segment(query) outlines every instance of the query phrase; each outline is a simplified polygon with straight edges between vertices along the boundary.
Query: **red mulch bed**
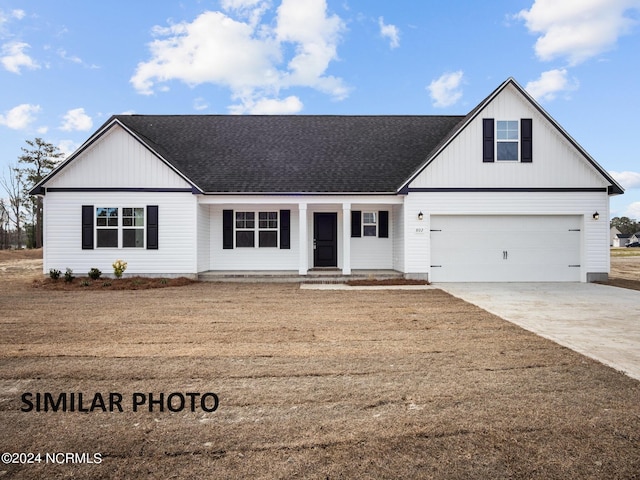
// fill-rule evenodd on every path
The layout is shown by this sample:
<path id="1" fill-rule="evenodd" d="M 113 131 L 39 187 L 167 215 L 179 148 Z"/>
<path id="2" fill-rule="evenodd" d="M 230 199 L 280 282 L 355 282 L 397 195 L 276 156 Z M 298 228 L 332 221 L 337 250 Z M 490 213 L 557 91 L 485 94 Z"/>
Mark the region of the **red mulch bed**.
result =
<path id="1" fill-rule="evenodd" d="M 384 286 L 407 285 L 427 285 L 430 283 L 425 280 L 409 279 L 395 278 L 390 279 L 371 279 L 355 280 L 347 281 L 346 284 L 350 286 Z"/>
<path id="2" fill-rule="evenodd" d="M 32 284 L 33 288 L 42 288 L 48 290 L 72 291 L 77 290 L 139 290 L 159 288 L 187 286 L 198 282 L 185 277 L 171 278 L 161 278 L 141 277 L 137 276 L 118 279 L 110 278 L 100 278 L 94 281 L 88 277 L 77 277 L 73 281 L 67 282 L 62 275 L 59 279 L 55 280 L 48 278 L 40 280 L 34 280 Z"/>

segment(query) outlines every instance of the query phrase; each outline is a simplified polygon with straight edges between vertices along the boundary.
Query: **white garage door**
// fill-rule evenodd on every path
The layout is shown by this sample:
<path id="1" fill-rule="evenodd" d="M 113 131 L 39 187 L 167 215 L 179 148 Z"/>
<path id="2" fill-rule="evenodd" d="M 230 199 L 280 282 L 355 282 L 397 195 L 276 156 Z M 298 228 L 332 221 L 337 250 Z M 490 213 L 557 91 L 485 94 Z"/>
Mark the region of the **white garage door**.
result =
<path id="1" fill-rule="evenodd" d="M 524 282 L 547 281 L 580 281 L 581 216 L 437 216 L 431 217 L 431 282 Z"/>

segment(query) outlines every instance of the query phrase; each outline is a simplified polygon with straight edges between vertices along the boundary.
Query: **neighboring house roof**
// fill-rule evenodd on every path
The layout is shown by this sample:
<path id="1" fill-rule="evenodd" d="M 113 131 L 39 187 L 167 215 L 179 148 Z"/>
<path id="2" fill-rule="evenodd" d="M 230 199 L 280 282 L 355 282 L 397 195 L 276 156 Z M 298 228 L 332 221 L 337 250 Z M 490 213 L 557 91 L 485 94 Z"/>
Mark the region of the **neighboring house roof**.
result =
<path id="1" fill-rule="evenodd" d="M 623 193 L 622 188 L 510 77 L 466 116 L 304 116 L 154 115 L 114 115 L 78 150 L 46 178 L 32 189 L 31 194 L 43 194 L 42 186 L 116 124 L 122 126 L 185 178 L 198 192 L 206 193 L 400 193 L 482 110 L 507 85 L 512 84 L 563 134 L 609 183 L 609 194 Z"/>
<path id="2" fill-rule="evenodd" d="M 632 235 L 630 234 L 616 234 L 616 237 L 620 239 L 626 239 L 631 238 Z"/>

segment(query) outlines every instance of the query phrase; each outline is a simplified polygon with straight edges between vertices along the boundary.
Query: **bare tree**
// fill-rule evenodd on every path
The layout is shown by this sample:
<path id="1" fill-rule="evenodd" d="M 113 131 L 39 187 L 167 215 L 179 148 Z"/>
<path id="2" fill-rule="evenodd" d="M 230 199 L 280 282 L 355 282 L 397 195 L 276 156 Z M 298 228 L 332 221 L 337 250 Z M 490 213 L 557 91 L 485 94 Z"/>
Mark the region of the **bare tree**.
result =
<path id="1" fill-rule="evenodd" d="M 9 233 L 9 212 L 5 204 L 4 199 L 0 198 L 0 249 L 4 249 L 8 248 L 9 243 L 8 239 Z"/>
<path id="2" fill-rule="evenodd" d="M 21 233 L 22 221 L 24 216 L 23 209 L 23 189 L 22 170 L 10 164 L 9 168 L 10 174 L 8 178 L 4 176 L 0 178 L 0 185 L 6 190 L 8 197 L 9 207 L 7 211 L 10 223 L 14 225 L 16 232 L 16 236 L 17 248 L 21 248 Z"/>

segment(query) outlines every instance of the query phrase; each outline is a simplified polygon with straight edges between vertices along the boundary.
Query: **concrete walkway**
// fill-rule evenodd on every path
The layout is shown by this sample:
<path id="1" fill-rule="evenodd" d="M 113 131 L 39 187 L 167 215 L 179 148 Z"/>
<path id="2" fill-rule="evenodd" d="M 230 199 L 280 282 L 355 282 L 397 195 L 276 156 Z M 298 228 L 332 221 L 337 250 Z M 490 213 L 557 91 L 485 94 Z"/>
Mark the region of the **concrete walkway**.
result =
<path id="1" fill-rule="evenodd" d="M 630 377 L 640 380 L 640 291 L 631 290 L 595 284 L 575 283 L 471 283 L 453 284 L 441 283 L 434 286 L 535 333 L 601 362 L 625 373 Z"/>

